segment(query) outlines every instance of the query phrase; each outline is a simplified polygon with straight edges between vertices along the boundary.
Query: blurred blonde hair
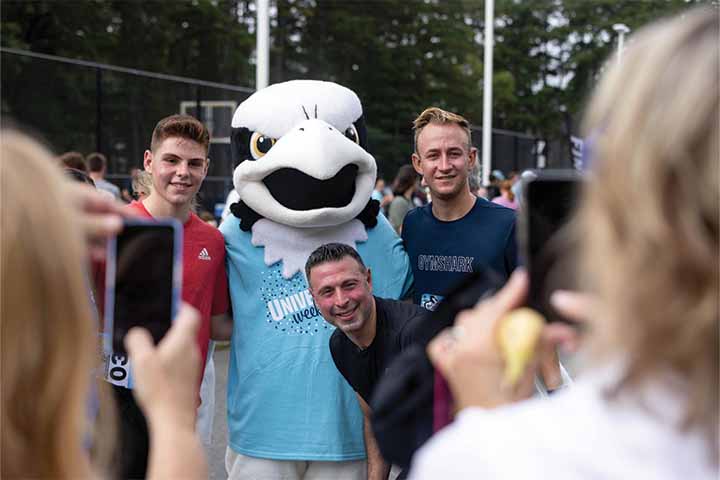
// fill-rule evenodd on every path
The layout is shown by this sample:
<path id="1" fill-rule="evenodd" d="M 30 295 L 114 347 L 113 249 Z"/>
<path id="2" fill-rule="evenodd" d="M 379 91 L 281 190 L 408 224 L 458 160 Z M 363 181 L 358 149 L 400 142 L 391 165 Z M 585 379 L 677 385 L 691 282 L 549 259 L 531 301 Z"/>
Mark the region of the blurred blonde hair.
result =
<path id="1" fill-rule="evenodd" d="M 503 180 L 500 184 L 499 188 L 501 192 L 507 192 L 508 196 L 508 200 L 512 202 L 513 201 L 515 200 L 515 195 L 513 191 L 512 192 L 513 182 L 512 180 Z"/>
<path id="2" fill-rule="evenodd" d="M 596 91 L 585 120 L 587 133 L 595 136 L 593 167 L 595 176 L 589 186 L 579 215 L 584 245 L 583 272 L 602 300 L 594 337 L 598 351 L 623 354 L 628 368 L 613 394 L 638 387 L 671 371 L 685 383 L 677 391 L 685 394 L 685 409 L 681 429 L 698 429 L 705 434 L 714 458 L 717 462 L 718 437 L 719 241 L 719 150 L 720 120 L 718 17 L 717 10 L 698 9 L 673 20 L 667 20 L 644 29 L 634 37 L 619 66 L 610 68 Z"/>
<path id="3" fill-rule="evenodd" d="M 152 174 L 149 172 L 143 170 L 139 170 L 136 175 L 132 177 L 131 182 L 133 191 L 135 194 L 137 199 L 141 200 L 150 195 L 152 191 Z"/>
<path id="4" fill-rule="evenodd" d="M 86 478 L 91 472 L 87 453 L 82 446 L 90 430 L 87 408 L 93 371 L 100 363 L 96 330 L 89 301 L 89 287 L 82 272 L 84 239 L 68 204 L 67 190 L 71 186 L 48 151 L 21 133 L 3 130 L 0 134 L 0 166 L 1 256 L 2 340 L 1 445 L 3 478 Z"/>

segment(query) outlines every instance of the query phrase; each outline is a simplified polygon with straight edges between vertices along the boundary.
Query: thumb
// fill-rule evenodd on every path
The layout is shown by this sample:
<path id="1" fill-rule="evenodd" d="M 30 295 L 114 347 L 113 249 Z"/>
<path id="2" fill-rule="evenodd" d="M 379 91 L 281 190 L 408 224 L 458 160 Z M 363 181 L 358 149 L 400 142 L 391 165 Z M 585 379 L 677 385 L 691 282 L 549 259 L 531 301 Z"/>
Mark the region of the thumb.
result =
<path id="1" fill-rule="evenodd" d="M 153 340 L 151 335 L 147 329 L 140 327 L 133 327 L 127 334 L 124 341 L 125 347 L 132 362 L 137 364 L 142 363 L 144 359 L 151 355 L 155 348 Z"/>
<path id="2" fill-rule="evenodd" d="M 164 351 L 178 349 L 184 349 L 187 343 L 193 343 L 197 335 L 200 325 L 200 317 L 199 312 L 188 304 L 183 303 L 176 317 L 173 322 L 172 326 L 160 343 L 159 348 Z"/>
<path id="3" fill-rule="evenodd" d="M 449 370 L 449 353 L 452 347 L 454 341 L 449 328 L 446 328 L 431 341 L 426 348 L 426 352 L 430 361 L 436 369 L 440 371 L 443 376 L 446 376 Z"/>
<path id="4" fill-rule="evenodd" d="M 529 280 L 526 271 L 522 268 L 517 268 L 512 274 L 505 286 L 494 296 L 492 304 L 495 310 L 493 313 L 498 316 L 502 315 L 513 309 L 517 308 L 522 305 L 527 294 Z"/>

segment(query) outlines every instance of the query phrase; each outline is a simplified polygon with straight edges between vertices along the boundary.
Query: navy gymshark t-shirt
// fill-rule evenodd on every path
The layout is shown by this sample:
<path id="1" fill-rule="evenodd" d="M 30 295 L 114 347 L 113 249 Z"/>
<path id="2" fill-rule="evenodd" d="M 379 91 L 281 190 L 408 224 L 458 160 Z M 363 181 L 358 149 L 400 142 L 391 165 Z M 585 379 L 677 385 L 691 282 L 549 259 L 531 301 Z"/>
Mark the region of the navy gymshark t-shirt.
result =
<path id="1" fill-rule="evenodd" d="M 439 220 L 433 216 L 431 204 L 411 210 L 405 218 L 402 231 L 402 236 L 414 276 L 414 302 L 429 310 L 434 310 L 447 292 L 471 272 L 478 272 L 489 268 L 506 280 L 517 265 L 517 250 L 515 234 L 515 211 L 477 197 L 474 207 L 463 218 L 448 222 Z"/>

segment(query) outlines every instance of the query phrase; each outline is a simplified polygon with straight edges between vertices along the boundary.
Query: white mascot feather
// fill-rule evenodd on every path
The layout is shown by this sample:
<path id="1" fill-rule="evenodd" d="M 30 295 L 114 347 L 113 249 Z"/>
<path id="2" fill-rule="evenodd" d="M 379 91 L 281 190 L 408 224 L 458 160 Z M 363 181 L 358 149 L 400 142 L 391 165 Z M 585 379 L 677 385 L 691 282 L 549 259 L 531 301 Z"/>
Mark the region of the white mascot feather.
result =
<path id="1" fill-rule="evenodd" d="M 411 270 L 401 242 L 370 196 L 376 179 L 376 160 L 365 150 L 366 138 L 362 106 L 355 92 L 332 82 L 299 80 L 276 84 L 257 92 L 238 106 L 232 121 L 232 152 L 237 165 L 233 179 L 238 201 L 231 206 L 232 213 L 220 226 L 226 242 L 234 324 L 228 380 L 228 424 L 230 449 L 243 455 L 268 459 L 341 461 L 365 458 L 361 415 L 354 392 L 336 369 L 329 353 L 329 338 L 335 328 L 325 322 L 311 299 L 304 273 L 304 262 L 315 248 L 329 242 L 343 242 L 356 248 L 372 272 L 374 295 L 387 298 L 403 298 L 412 282 Z"/>

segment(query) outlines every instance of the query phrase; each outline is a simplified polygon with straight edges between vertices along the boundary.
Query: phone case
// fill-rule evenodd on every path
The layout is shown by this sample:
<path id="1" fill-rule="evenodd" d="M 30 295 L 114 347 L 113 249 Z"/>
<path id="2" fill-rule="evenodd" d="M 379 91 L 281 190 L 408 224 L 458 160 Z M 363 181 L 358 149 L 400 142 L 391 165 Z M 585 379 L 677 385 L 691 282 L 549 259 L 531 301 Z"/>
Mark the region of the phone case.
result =
<path id="1" fill-rule="evenodd" d="M 117 237 L 111 237 L 108 241 L 107 250 L 105 284 L 105 300 L 103 320 L 104 327 L 103 342 L 103 355 L 105 359 L 104 372 L 106 380 L 112 384 L 132 389 L 133 383 L 128 360 L 124 351 L 114 351 L 114 323 L 117 263 Z M 153 228 L 157 227 L 172 228 L 173 234 L 172 269 L 172 290 L 170 312 L 171 310 L 171 322 L 177 314 L 180 304 L 182 292 L 182 225 L 175 219 L 169 218 L 165 219 L 124 219 L 124 227 L 142 227 Z"/>
<path id="2" fill-rule="evenodd" d="M 535 170 L 523 174 L 522 183 L 522 206 L 518 215 L 518 249 L 520 256 L 520 263 L 526 267 L 530 280 L 528 296 L 528 306 L 538 311 L 549 321 L 565 321 L 552 310 L 549 304 L 550 293 L 556 288 L 569 288 L 574 285 L 573 264 L 576 239 L 566 226 L 576 205 L 576 199 L 571 200 L 578 192 L 583 176 L 579 171 L 570 169 L 558 170 Z M 544 190 L 537 191 L 538 187 Z"/>

